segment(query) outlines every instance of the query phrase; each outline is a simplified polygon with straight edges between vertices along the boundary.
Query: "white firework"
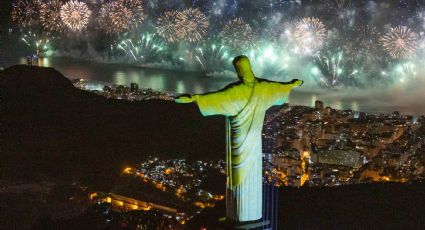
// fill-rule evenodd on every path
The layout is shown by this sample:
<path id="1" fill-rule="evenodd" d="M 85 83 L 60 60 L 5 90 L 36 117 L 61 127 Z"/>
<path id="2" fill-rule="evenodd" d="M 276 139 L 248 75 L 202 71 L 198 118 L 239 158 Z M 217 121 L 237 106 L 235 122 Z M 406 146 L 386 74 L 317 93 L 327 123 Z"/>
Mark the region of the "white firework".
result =
<path id="1" fill-rule="evenodd" d="M 178 12 L 176 11 L 170 11 L 166 12 L 158 18 L 157 23 L 157 33 L 167 41 L 167 42 L 172 43 L 176 42 L 181 38 L 181 34 L 179 31 L 179 27 L 177 23 L 178 22 L 177 17 Z"/>
<path id="2" fill-rule="evenodd" d="M 382 46 L 392 58 L 399 59 L 406 59 L 410 58 L 416 53 L 418 35 L 409 28 L 405 26 L 396 26 L 398 27 L 391 28 L 389 32 L 380 39 Z"/>
<path id="3" fill-rule="evenodd" d="M 38 26 L 40 22 L 39 19 L 39 13 L 41 2 L 40 0 L 17 0 L 12 4 L 12 8 L 11 17 L 12 21 L 20 25 L 21 27 L 25 28 L 29 28 Z"/>
<path id="4" fill-rule="evenodd" d="M 103 5 L 100 10 L 99 15 L 99 23 L 102 30 L 109 34 L 117 34 L 123 32 L 129 28 L 129 22 L 131 18 L 131 14 L 129 14 L 129 10 L 118 2 L 111 2 Z"/>
<path id="5" fill-rule="evenodd" d="M 249 24 L 245 23 L 242 18 L 237 18 L 228 22 L 220 33 L 220 37 L 224 43 L 230 47 L 234 50 L 246 50 L 254 46 L 254 35 L 253 30 Z"/>
<path id="6" fill-rule="evenodd" d="M 177 24 L 179 28 L 180 37 L 185 40 L 192 43 L 202 40 L 206 36 L 208 27 L 209 27 L 209 23 L 206 17 L 199 9 L 193 8 L 189 8 L 177 13 Z"/>
<path id="7" fill-rule="evenodd" d="M 307 17 L 309 18 L 304 18 L 300 20 L 296 23 L 294 32 L 293 37 L 298 49 L 298 53 L 307 55 L 315 53 L 318 50 L 323 46 L 326 35 L 326 29 L 323 23 L 317 18 L 311 17 Z"/>
<path id="8" fill-rule="evenodd" d="M 60 11 L 62 21 L 63 21 L 67 28 L 75 32 L 80 31 L 86 27 L 89 22 L 90 17 L 92 13 L 90 9 L 88 7 L 86 3 L 78 1 L 79 0 L 72 0 L 64 4 L 61 8 L 61 13 Z"/>
<path id="9" fill-rule="evenodd" d="M 131 29 L 136 29 L 144 19 L 144 13 L 142 4 L 142 0 L 117 0 L 123 7 L 127 9 L 122 13 L 127 13 L 129 18 L 128 25 L 128 29 L 133 30 Z"/>
<path id="10" fill-rule="evenodd" d="M 54 32 L 62 32 L 64 28 L 64 24 L 62 21 L 60 11 L 61 13 L 61 8 L 63 4 L 63 0 L 48 0 L 46 1 L 41 3 L 40 8 L 40 21 L 44 29 L 44 30 Z"/>

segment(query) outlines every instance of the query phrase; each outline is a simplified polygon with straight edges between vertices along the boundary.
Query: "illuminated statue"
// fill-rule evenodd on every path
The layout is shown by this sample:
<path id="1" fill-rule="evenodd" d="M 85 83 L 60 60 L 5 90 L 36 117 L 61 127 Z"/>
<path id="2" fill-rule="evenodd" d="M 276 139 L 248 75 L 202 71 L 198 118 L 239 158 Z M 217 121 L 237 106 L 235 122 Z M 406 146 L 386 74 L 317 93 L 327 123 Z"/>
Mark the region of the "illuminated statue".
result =
<path id="1" fill-rule="evenodd" d="M 300 85 L 304 82 L 296 79 L 286 83 L 269 81 L 264 79 L 256 78 L 252 72 L 249 60 L 246 56 L 238 56 L 232 61 L 240 80 L 229 85 L 219 91 L 200 95 L 184 96 L 178 97 L 175 101 L 178 103 L 187 103 L 196 102 L 203 116 L 216 115 L 224 115 L 226 118 L 227 177 L 226 194 L 226 218 L 236 222 L 241 222 L 258 220 L 262 218 L 262 144 L 261 137 L 265 113 L 268 108 L 274 105 L 282 105 L 287 99 L 292 88 Z"/>

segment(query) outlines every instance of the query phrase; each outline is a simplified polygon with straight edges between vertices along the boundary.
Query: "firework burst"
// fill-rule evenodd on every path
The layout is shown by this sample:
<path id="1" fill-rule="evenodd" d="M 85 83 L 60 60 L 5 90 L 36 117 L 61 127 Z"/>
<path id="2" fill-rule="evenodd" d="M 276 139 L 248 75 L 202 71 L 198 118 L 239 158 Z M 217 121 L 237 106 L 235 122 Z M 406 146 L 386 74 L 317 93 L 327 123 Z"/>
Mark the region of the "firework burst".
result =
<path id="1" fill-rule="evenodd" d="M 128 9 L 118 2 L 111 2 L 103 5 L 100 10 L 99 15 L 99 24 L 104 31 L 108 34 L 117 34 L 122 32 L 129 28 L 129 22 L 131 19 L 131 14 L 129 9 Z"/>
<path id="2" fill-rule="evenodd" d="M 326 29 L 323 23 L 317 18 L 311 17 L 313 18 L 304 18 L 300 20 L 296 23 L 294 32 L 293 37 L 298 49 L 298 52 L 305 55 L 312 54 L 318 50 L 323 46 L 324 40 L 326 37 Z"/>
<path id="3" fill-rule="evenodd" d="M 407 81 L 412 81 L 416 80 L 417 74 L 416 66 L 414 63 L 410 62 L 406 62 L 404 63 L 400 63 L 395 66 L 393 75 L 402 83 L 403 83 Z"/>
<path id="4" fill-rule="evenodd" d="M 177 25 L 179 29 L 178 31 L 181 38 L 189 42 L 193 43 L 202 40 L 206 36 L 208 27 L 209 27 L 209 23 L 205 15 L 198 9 L 193 8 L 189 8 L 177 13 Z"/>
<path id="5" fill-rule="evenodd" d="M 292 63 L 297 58 L 293 58 L 293 55 L 289 55 L 289 52 L 284 48 L 285 44 L 279 43 L 268 43 L 270 44 L 259 45 L 251 49 L 247 52 L 247 56 L 249 57 L 253 67 L 253 71 L 260 76 L 266 76 L 269 78 L 281 81 L 287 80 L 285 77 L 290 70 Z"/>
<path id="6" fill-rule="evenodd" d="M 86 3 L 81 2 L 77 0 L 70 0 L 70 1 L 63 5 L 60 12 L 61 18 L 63 22 L 70 30 L 75 32 L 84 29 L 87 25 L 92 12 L 89 9 Z"/>
<path id="7" fill-rule="evenodd" d="M 25 34 L 24 34 L 21 39 L 27 46 L 34 50 L 37 55 L 48 55 L 52 48 L 51 44 L 51 40 L 49 38 L 38 35 L 35 33 L 29 32 Z"/>
<path id="8" fill-rule="evenodd" d="M 42 3 L 38 0 L 19 0 L 14 3 L 13 3 L 11 15 L 12 21 L 19 24 L 21 27 L 25 28 L 34 27 L 38 25 L 39 25 L 39 12 L 41 4 Z"/>
<path id="9" fill-rule="evenodd" d="M 399 59 L 406 59 L 410 58 L 415 54 L 417 43 L 417 34 L 415 33 L 409 28 L 405 26 L 396 26 L 398 27 L 391 28 L 389 32 L 380 39 L 381 44 L 384 49 L 392 58 Z"/>
<path id="10" fill-rule="evenodd" d="M 167 12 L 166 12 L 158 18 L 157 25 L 157 33 L 167 41 L 167 42 L 172 43 L 176 42 L 180 39 L 179 27 L 177 23 L 177 16 L 178 12 L 174 11 L 169 11 Z"/>
<path id="11" fill-rule="evenodd" d="M 335 53 L 329 52 L 323 54 L 319 54 L 315 56 L 315 66 L 311 69 L 311 73 L 313 77 L 317 80 L 320 85 L 327 87 L 335 87 L 353 83 L 356 79 L 354 77 L 359 74 L 358 70 L 354 68 L 348 68 L 349 66 L 347 64 L 342 51 L 340 51 Z M 347 68 L 349 69 L 344 69 L 344 67 Z"/>
<path id="12" fill-rule="evenodd" d="M 126 56 L 133 62 L 138 63 L 144 63 L 155 60 L 165 51 L 166 47 L 162 41 L 154 34 L 145 33 L 140 36 L 140 38 L 134 39 L 124 39 L 117 45 L 118 49 L 124 51 Z"/>
<path id="13" fill-rule="evenodd" d="M 144 14 L 143 10 L 142 1 L 140 0 L 117 0 L 117 1 L 123 8 L 127 9 L 121 12 L 123 13 L 127 13 L 129 15 L 127 16 L 129 19 L 127 28 L 131 30 L 136 29 L 144 19 Z"/>
<path id="14" fill-rule="evenodd" d="M 64 29 L 64 25 L 61 18 L 61 13 L 60 15 L 61 8 L 64 3 L 63 0 L 47 0 L 46 2 L 42 2 L 40 8 L 40 21 L 44 29 L 44 30 L 52 32 L 62 32 Z"/>
<path id="15" fill-rule="evenodd" d="M 194 51 L 194 57 L 198 65 L 204 70 L 221 70 L 229 68 L 233 57 L 228 47 L 221 45 L 206 43 L 201 46 L 197 47 Z"/>
<path id="16" fill-rule="evenodd" d="M 244 22 L 244 20 L 240 18 L 236 18 L 228 22 L 220 33 L 220 36 L 223 42 L 234 50 L 245 50 L 250 48 L 253 44 L 253 40 L 254 34 L 252 29 L 250 25 Z"/>

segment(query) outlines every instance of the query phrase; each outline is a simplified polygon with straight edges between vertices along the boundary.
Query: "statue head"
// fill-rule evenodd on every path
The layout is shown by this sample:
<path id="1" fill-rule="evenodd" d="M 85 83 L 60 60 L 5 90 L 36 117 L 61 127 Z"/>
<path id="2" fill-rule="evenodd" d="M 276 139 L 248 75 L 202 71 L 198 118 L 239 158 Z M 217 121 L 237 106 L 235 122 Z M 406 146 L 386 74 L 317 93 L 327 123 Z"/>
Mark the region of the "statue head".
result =
<path id="1" fill-rule="evenodd" d="M 244 55 L 242 55 L 235 57 L 233 60 L 233 64 L 236 71 L 239 79 L 245 83 L 250 83 L 254 82 L 255 77 L 252 71 L 250 62 L 248 57 Z"/>

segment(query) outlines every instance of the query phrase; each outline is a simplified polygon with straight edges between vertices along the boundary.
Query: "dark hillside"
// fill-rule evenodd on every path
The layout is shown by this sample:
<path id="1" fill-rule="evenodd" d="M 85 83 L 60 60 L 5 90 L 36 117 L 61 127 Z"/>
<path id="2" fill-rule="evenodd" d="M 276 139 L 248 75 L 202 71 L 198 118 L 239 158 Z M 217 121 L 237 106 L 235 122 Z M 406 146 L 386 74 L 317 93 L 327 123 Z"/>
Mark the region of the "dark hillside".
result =
<path id="1" fill-rule="evenodd" d="M 276 188 L 274 195 L 273 202 L 268 202 L 268 212 L 263 214 L 268 220 L 272 219 L 273 229 L 425 229 L 425 199 L 424 195 L 425 189 L 425 183 L 422 181 L 416 181 L 411 183 L 383 183 L 361 184 L 337 187 L 306 187 L 296 188 L 286 187 Z M 206 226 L 210 229 L 215 229 L 218 223 L 218 219 L 225 213 L 225 202 L 221 202 L 221 204 L 212 209 L 207 209 L 200 215 L 195 218 L 189 225 L 193 229 L 197 229 L 202 226 Z"/>
<path id="2" fill-rule="evenodd" d="M 203 118 L 195 105 L 183 105 L 172 102 L 155 100 L 140 102 L 134 102 L 109 99 L 74 88 L 70 81 L 54 69 L 24 66 L 15 66 L 0 72 L 2 104 L 2 123 L 1 127 L 2 139 L 2 168 L 4 177 L 33 178 L 40 174 L 66 179 L 86 179 L 112 176 L 125 165 L 137 163 L 138 160 L 149 154 L 166 157 L 186 157 L 190 159 L 213 159 L 224 158 L 224 119 L 219 117 Z"/>

